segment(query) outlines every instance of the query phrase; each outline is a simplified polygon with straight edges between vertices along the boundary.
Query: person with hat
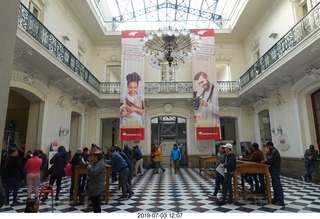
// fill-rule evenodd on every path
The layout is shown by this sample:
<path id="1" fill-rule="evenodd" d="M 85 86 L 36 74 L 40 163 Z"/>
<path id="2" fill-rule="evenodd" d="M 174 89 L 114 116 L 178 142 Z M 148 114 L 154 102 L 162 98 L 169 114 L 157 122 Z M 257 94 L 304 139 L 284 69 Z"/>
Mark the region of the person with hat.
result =
<path id="1" fill-rule="evenodd" d="M 301 176 L 303 181 L 310 182 L 312 179 L 312 174 L 314 170 L 314 162 L 317 160 L 318 156 L 318 151 L 316 150 L 315 149 L 314 145 L 310 145 L 309 147 L 310 148 L 306 150 L 304 154 L 304 161 L 306 172 L 306 174 L 302 176 Z"/>
<path id="2" fill-rule="evenodd" d="M 76 152 L 71 161 L 72 169 L 71 181 L 70 190 L 70 201 L 73 197 L 74 187 L 74 181 L 75 167 L 77 166 L 86 164 L 83 157 L 83 152 L 82 148 L 78 148 Z M 84 189 L 84 185 L 82 179 L 83 175 L 80 175 L 79 178 L 78 182 L 79 182 L 78 188 L 79 188 L 78 192 L 79 196 L 83 191 Z"/>
<path id="3" fill-rule="evenodd" d="M 236 169 L 236 156 L 232 150 L 233 150 L 233 145 L 229 143 L 223 146 L 223 147 L 225 151 L 225 157 L 224 162 L 218 166 L 224 169 L 224 177 L 222 189 L 222 195 L 221 199 L 217 200 L 218 205 L 223 205 L 227 203 L 232 204 L 233 202 L 233 191 L 232 180 L 233 174 Z M 228 200 L 226 200 L 227 198 L 227 194 L 228 196 Z"/>
<path id="4" fill-rule="evenodd" d="M 262 163 L 270 165 L 269 169 L 271 177 L 272 185 L 274 193 L 274 197 L 272 200 L 272 204 L 284 206 L 282 205 L 285 205 L 284 200 L 284 195 L 282 185 L 280 180 L 281 162 L 281 157 L 279 152 L 274 146 L 273 142 L 269 141 L 264 144 L 266 148 L 266 160 L 262 161 Z"/>
<path id="5" fill-rule="evenodd" d="M 101 194 L 105 191 L 105 186 L 106 180 L 105 182 L 106 174 L 106 165 L 103 158 L 103 154 L 101 150 L 97 150 L 91 154 L 92 158 L 89 165 L 87 167 L 88 172 L 87 187 L 87 191 L 86 189 L 89 198 L 90 198 L 93 208 L 94 213 L 101 213 L 101 203 L 100 198 Z"/>

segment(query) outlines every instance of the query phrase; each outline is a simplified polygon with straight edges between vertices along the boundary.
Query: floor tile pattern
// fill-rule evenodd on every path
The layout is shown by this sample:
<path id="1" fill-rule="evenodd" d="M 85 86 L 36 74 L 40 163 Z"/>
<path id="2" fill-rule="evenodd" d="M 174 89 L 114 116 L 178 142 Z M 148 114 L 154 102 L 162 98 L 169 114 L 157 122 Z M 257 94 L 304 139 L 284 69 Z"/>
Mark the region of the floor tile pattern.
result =
<path id="1" fill-rule="evenodd" d="M 199 170 L 195 168 L 181 168 L 180 173 L 174 174 L 172 168 L 167 167 L 165 173 L 154 174 L 152 169 L 146 170 L 143 176 L 134 177 L 133 182 L 133 191 L 136 193 L 131 198 L 123 201 L 118 200 L 121 195 L 121 191 L 118 188 L 117 182 L 111 182 L 109 204 L 102 203 L 102 212 L 109 213 L 138 213 L 145 212 L 156 213 L 169 212 L 196 213 L 316 213 L 320 212 L 320 184 L 308 183 L 304 182 L 300 179 L 295 179 L 281 175 L 281 181 L 283 185 L 285 198 L 285 206 L 280 206 L 268 204 L 265 197 L 260 197 L 240 198 L 238 204 L 228 204 L 220 206 L 213 200 L 208 198 L 208 194 L 212 194 L 214 186 L 214 176 L 208 176 L 205 178 L 199 174 Z M 51 197 L 44 202 L 40 201 L 40 213 L 49 213 L 53 211 L 56 213 L 81 213 L 92 212 L 92 208 L 90 202 L 87 198 L 75 205 L 69 198 L 69 194 L 70 178 L 64 176 L 60 196 L 60 200 L 54 202 L 53 207 Z M 20 188 L 18 198 L 19 204 L 12 205 L 12 200 L 10 200 L 10 205 L 4 206 L 0 209 L 0 213 L 23 213 L 26 201 L 26 187 Z"/>

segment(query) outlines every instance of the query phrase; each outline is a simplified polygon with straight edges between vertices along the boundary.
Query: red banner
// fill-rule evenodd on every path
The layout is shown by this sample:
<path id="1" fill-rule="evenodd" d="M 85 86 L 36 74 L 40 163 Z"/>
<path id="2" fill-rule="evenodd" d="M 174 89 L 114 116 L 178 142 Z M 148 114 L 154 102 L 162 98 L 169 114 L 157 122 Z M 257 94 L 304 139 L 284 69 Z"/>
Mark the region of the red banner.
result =
<path id="1" fill-rule="evenodd" d="M 121 82 L 120 107 L 120 140 L 144 140 L 144 117 L 145 113 L 144 92 L 144 73 L 145 61 L 144 56 L 139 52 L 139 48 L 138 46 L 141 38 L 145 35 L 145 31 L 137 30 L 131 30 L 127 31 L 122 31 L 122 53 L 121 60 L 122 58 L 121 69 Z"/>
<path id="2" fill-rule="evenodd" d="M 143 140 L 144 138 L 144 128 L 121 128 L 120 131 L 120 139 L 123 140 Z"/>
<path id="3" fill-rule="evenodd" d="M 194 115 L 196 131 L 196 140 L 216 140 L 220 139 L 220 121 L 219 110 L 218 95 L 217 76 L 215 62 L 215 54 L 214 29 L 192 29 L 190 31 L 200 36 L 202 40 L 202 44 L 197 46 L 201 47 L 192 56 L 193 85 L 194 97 Z"/>
<path id="4" fill-rule="evenodd" d="M 199 140 L 205 140 L 220 139 L 220 128 L 218 127 L 197 127 L 196 130 L 196 139 Z"/>

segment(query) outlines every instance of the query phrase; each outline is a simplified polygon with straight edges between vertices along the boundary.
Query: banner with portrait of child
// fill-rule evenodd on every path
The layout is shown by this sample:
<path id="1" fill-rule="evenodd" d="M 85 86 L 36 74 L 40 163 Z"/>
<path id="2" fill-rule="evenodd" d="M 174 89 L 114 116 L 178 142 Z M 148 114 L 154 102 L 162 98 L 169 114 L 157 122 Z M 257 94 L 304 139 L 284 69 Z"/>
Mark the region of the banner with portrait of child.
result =
<path id="1" fill-rule="evenodd" d="M 196 140 L 216 140 L 221 139 L 220 128 L 219 106 L 218 101 L 218 94 L 217 79 L 215 61 L 215 52 L 214 29 L 194 29 L 189 31 L 197 34 L 201 37 L 202 43 L 198 51 L 192 55 L 193 88 L 194 96 L 194 116 L 196 132 Z"/>
<path id="2" fill-rule="evenodd" d="M 127 30 L 122 32 L 121 73 L 121 80 L 120 103 L 120 140 L 144 140 L 144 117 L 145 113 L 144 94 L 144 74 L 145 60 L 143 55 L 138 51 L 138 47 L 140 39 L 145 35 L 145 31 L 135 30 Z"/>

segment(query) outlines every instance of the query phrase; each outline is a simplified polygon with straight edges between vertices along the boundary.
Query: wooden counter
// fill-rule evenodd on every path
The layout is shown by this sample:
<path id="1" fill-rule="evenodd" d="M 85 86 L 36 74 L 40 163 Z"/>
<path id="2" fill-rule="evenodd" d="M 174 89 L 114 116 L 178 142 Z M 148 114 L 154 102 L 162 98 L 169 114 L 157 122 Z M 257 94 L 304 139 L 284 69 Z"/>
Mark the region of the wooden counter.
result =
<path id="1" fill-rule="evenodd" d="M 78 191 L 79 179 L 79 175 L 87 175 L 87 165 L 78 165 L 80 166 L 75 166 L 74 184 L 73 202 L 75 204 L 77 203 Z M 112 168 L 112 166 L 110 165 L 106 165 L 106 182 L 105 197 L 105 201 L 107 205 L 108 203 L 109 198 L 110 180 L 110 176 Z"/>
<path id="2" fill-rule="evenodd" d="M 252 196 L 266 196 L 269 204 L 273 203 L 272 202 L 271 190 L 270 185 L 270 174 L 269 169 L 270 165 L 264 164 L 259 163 L 255 162 L 237 161 L 237 167 L 235 172 L 234 173 L 234 199 L 235 203 L 238 203 L 239 197 L 240 196 L 245 196 L 243 197 Z M 242 182 L 243 183 L 244 183 L 242 176 L 242 175 L 246 173 L 261 173 L 265 175 L 266 193 L 267 194 L 259 194 L 243 193 L 239 192 L 238 183 L 238 174 L 241 174 Z M 244 184 L 241 185 L 243 185 L 244 188 Z"/>
<path id="3" fill-rule="evenodd" d="M 214 163 L 214 170 L 215 168 L 215 164 L 217 160 L 217 157 L 216 156 L 208 155 L 203 155 L 205 156 L 201 156 L 197 157 L 199 158 L 199 173 L 201 174 L 202 165 L 201 165 L 203 162 L 204 173 L 204 177 L 206 177 L 206 167 L 207 163 Z"/>

